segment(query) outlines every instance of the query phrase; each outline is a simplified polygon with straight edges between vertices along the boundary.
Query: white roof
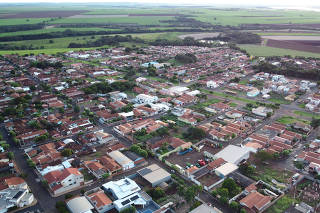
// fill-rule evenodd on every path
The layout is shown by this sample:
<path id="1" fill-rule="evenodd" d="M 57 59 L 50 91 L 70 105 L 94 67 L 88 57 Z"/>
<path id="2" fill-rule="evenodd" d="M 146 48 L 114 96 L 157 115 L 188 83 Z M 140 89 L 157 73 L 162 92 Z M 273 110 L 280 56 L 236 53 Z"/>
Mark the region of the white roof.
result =
<path id="1" fill-rule="evenodd" d="M 150 183 L 152 183 L 152 184 L 158 181 L 162 180 L 171 176 L 167 171 L 160 167 L 156 164 L 153 164 L 149 166 L 142 169 L 137 172 L 139 174 Z"/>
<path id="2" fill-rule="evenodd" d="M 94 208 L 86 198 L 82 196 L 83 197 L 77 197 L 72 199 L 67 202 L 67 205 L 71 212 L 72 213 L 89 213 L 93 212 L 90 210 L 94 209 Z"/>
<path id="3" fill-rule="evenodd" d="M 132 162 L 132 160 L 130 159 L 122 153 L 120 151 L 116 150 L 117 151 L 113 151 L 107 154 L 118 163 L 121 165 L 126 165 Z"/>
<path id="4" fill-rule="evenodd" d="M 124 207 L 132 204 L 137 205 L 146 205 L 147 203 L 142 197 L 139 193 L 135 193 L 131 195 L 122 199 L 116 200 L 112 203 L 118 208 L 116 209 L 122 209 Z"/>
<path id="5" fill-rule="evenodd" d="M 223 175 L 223 176 L 227 176 L 228 175 L 234 171 L 238 169 L 238 166 L 234 165 L 236 164 L 230 163 L 226 163 L 216 169 L 215 171 Z"/>
<path id="6" fill-rule="evenodd" d="M 110 190 L 112 191 L 115 196 L 119 199 L 122 199 L 135 193 L 140 191 L 141 190 L 139 186 L 132 180 L 128 178 L 126 178 L 116 181 L 111 181 L 102 185 L 105 189 Z"/>
<path id="7" fill-rule="evenodd" d="M 223 212 L 214 207 L 211 207 L 204 203 L 204 204 L 201 205 L 189 212 L 190 213 L 221 213 Z"/>
<path id="8" fill-rule="evenodd" d="M 250 151 L 251 150 L 245 147 L 241 147 L 233 145 L 229 145 L 222 150 L 213 156 L 215 156 L 215 158 L 222 158 L 226 161 L 230 163 L 235 163 L 244 156 L 248 154 Z"/>

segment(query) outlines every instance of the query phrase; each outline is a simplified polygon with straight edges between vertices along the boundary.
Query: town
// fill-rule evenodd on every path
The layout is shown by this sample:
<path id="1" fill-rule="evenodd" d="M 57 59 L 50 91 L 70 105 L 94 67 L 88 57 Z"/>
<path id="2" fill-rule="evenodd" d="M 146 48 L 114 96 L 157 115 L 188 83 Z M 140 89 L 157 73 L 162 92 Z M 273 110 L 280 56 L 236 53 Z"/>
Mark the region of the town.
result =
<path id="1" fill-rule="evenodd" d="M 179 46 L 117 47 L 105 49 L 69 51 L 52 55 L 45 54 L 5 55 L 0 57 L 1 96 L 0 101 L 1 138 L 0 147 L 0 212 L 56 212 L 87 213 L 91 212 L 152 213 L 169 213 L 238 212 L 242 213 L 275 212 L 320 212 L 320 83 L 309 70 L 320 70 L 320 60 L 314 58 L 270 57 L 251 57 L 246 53 L 221 42 L 216 47 L 194 46 Z"/>

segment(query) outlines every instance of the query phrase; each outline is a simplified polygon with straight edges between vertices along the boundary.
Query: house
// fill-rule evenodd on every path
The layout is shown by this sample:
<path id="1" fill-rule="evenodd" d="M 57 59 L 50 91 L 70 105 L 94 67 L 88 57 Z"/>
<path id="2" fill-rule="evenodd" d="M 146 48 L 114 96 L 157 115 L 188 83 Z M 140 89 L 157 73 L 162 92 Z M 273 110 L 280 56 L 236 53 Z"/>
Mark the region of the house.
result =
<path id="1" fill-rule="evenodd" d="M 19 208 L 31 205 L 34 200 L 34 195 L 30 192 L 28 187 L 26 183 L 22 178 L 18 177 L 9 177 L 11 178 L 6 178 L 3 183 L 0 184 L 0 212 L 6 212 L 10 211 L 11 208 L 17 207 Z"/>
<path id="2" fill-rule="evenodd" d="M 125 99 L 127 99 L 127 95 L 124 93 L 117 91 L 112 92 L 108 93 L 112 101 L 121 101 Z"/>
<path id="3" fill-rule="evenodd" d="M 99 188 L 95 188 L 85 193 L 85 196 L 94 207 L 97 212 L 99 213 L 103 213 L 108 211 L 114 208 L 112 200 L 104 193 L 104 191 Z"/>
<path id="4" fill-rule="evenodd" d="M 112 175 L 117 173 L 121 171 L 122 171 L 122 167 L 113 159 L 107 156 L 102 156 L 102 157 L 97 160 L 105 167 L 105 168 L 109 173 L 110 174 Z"/>
<path id="5" fill-rule="evenodd" d="M 116 150 L 117 151 L 113 151 L 107 154 L 113 159 L 121 166 L 123 170 L 127 170 L 133 168 L 135 166 L 134 162 L 122 153 L 120 151 Z"/>
<path id="6" fill-rule="evenodd" d="M 118 117 L 118 114 L 116 113 L 111 113 L 107 110 L 100 110 L 102 111 L 97 111 L 96 114 L 99 118 L 99 121 L 102 125 L 103 124 L 113 119 Z"/>
<path id="7" fill-rule="evenodd" d="M 20 140 L 20 141 L 24 143 L 24 142 L 32 140 L 39 136 L 41 136 L 47 133 L 47 130 L 36 130 L 38 131 L 33 131 L 23 134 L 17 136 L 16 138 Z"/>
<path id="8" fill-rule="evenodd" d="M 133 205 L 142 209 L 144 209 L 140 211 L 143 212 L 147 210 L 149 205 L 152 206 L 152 209 L 156 210 L 161 208 L 155 203 L 154 203 L 149 195 L 143 191 L 141 191 L 141 188 L 137 185 L 135 181 L 134 181 L 129 178 L 125 178 L 115 181 L 110 181 L 102 185 L 102 189 L 104 190 L 106 194 L 108 194 L 112 195 L 113 199 L 113 204 L 116 210 L 120 212 L 125 209 Z"/>
<path id="9" fill-rule="evenodd" d="M 98 131 L 94 133 L 94 134 L 98 141 L 96 141 L 100 144 L 104 144 L 110 141 L 116 139 L 112 136 L 114 135 L 108 134 L 110 133 L 103 132 L 103 130 L 99 131 Z"/>
<path id="10" fill-rule="evenodd" d="M 61 194 L 68 191 L 75 189 L 83 185 L 84 185 L 84 178 L 82 174 L 80 173 L 78 169 L 74 168 L 67 168 L 61 171 L 59 170 L 52 171 L 43 176 L 44 180 L 47 181 L 50 190 L 54 195 Z"/>
<path id="11" fill-rule="evenodd" d="M 98 178 L 98 179 L 103 177 L 103 175 L 107 173 L 107 172 L 104 166 L 99 163 L 100 162 L 94 161 L 85 161 L 84 164 L 85 166 L 90 172 L 92 174 L 97 178 Z"/>
<path id="12" fill-rule="evenodd" d="M 263 195 L 260 193 L 256 191 L 254 191 L 250 193 L 245 197 L 238 202 L 243 206 L 247 208 L 245 209 L 249 211 L 247 212 L 253 212 L 251 213 L 259 212 L 271 202 L 272 198 L 273 197 Z"/>

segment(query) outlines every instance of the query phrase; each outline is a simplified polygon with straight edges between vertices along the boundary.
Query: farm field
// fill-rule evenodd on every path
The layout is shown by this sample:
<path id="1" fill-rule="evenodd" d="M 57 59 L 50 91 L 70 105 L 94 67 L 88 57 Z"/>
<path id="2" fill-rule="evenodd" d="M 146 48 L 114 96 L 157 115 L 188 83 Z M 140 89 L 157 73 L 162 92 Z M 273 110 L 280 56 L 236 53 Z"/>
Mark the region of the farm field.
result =
<path id="1" fill-rule="evenodd" d="M 250 54 L 254 56 L 260 56 L 264 57 L 271 56 L 281 56 L 290 55 L 294 57 L 296 56 L 309 57 L 313 57 L 320 58 L 320 54 L 293 50 L 278 48 L 265 46 L 248 44 L 244 45 L 237 45 L 241 48 L 246 50 Z"/>

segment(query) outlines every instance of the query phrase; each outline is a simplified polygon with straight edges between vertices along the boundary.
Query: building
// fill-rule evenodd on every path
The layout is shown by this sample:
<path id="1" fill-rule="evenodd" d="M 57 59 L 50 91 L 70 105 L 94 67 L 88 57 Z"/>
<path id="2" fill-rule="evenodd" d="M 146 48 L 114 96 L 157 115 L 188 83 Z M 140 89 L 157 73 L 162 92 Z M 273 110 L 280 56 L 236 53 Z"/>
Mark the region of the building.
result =
<path id="1" fill-rule="evenodd" d="M 90 203 L 94 206 L 95 210 L 99 213 L 103 213 L 108 211 L 114 208 L 112 200 L 104 193 L 104 191 L 99 188 L 95 188 L 85 193 L 86 198 L 88 199 Z"/>
<path id="2" fill-rule="evenodd" d="M 272 113 L 273 111 L 272 109 L 260 106 L 261 107 L 254 108 L 252 109 L 252 113 L 259 116 L 263 117 L 267 117 L 268 113 Z"/>
<path id="3" fill-rule="evenodd" d="M 238 169 L 238 165 L 237 167 L 235 164 L 227 162 L 228 163 L 226 163 L 215 169 L 215 171 L 216 175 L 222 178 L 224 178 L 230 174 Z"/>
<path id="4" fill-rule="evenodd" d="M 131 206 L 131 205 L 135 205 L 136 207 L 143 208 L 147 205 L 150 200 L 152 201 L 152 200 L 147 194 L 143 192 L 139 186 L 132 180 L 128 178 L 126 178 L 116 181 L 111 181 L 102 185 L 102 187 L 104 190 L 106 194 L 110 194 L 112 195 L 114 199 L 113 203 L 116 210 L 121 211 Z"/>
<path id="5" fill-rule="evenodd" d="M 241 205 L 246 207 L 250 212 L 259 212 L 271 202 L 272 198 L 273 197 L 263 195 L 260 193 L 256 191 L 252 192 L 245 197 L 239 201 Z"/>
<path id="6" fill-rule="evenodd" d="M 136 103 L 141 104 L 150 104 L 158 101 L 158 97 L 157 96 L 153 96 L 144 94 L 140 94 L 138 95 L 137 95 L 135 99 Z"/>
<path id="7" fill-rule="evenodd" d="M 92 211 L 94 208 L 88 200 L 83 196 L 79 197 L 77 197 L 73 198 L 66 202 L 67 206 L 67 207 L 71 213 L 92 213 Z"/>
<path id="8" fill-rule="evenodd" d="M 31 205 L 34 200 L 34 195 L 30 192 L 28 187 L 26 183 L 22 178 L 18 177 L 12 177 L 4 180 L 4 184 L 1 184 L 0 191 L 0 212 L 6 212 L 10 210 L 10 208 L 18 207 L 19 208 Z"/>
<path id="9" fill-rule="evenodd" d="M 153 164 L 149 166 L 142 169 L 137 172 L 142 178 L 149 182 L 152 186 L 153 187 L 155 187 L 159 185 L 164 182 L 171 180 L 171 174 L 167 172 L 167 171 L 157 165 L 157 164 Z"/>
<path id="10" fill-rule="evenodd" d="M 135 166 L 134 162 L 122 153 L 120 151 L 116 150 L 117 151 L 113 151 L 107 154 L 118 163 L 122 168 L 124 170 L 130 169 L 134 167 Z"/>
<path id="11" fill-rule="evenodd" d="M 83 173 L 80 173 L 78 169 L 74 168 L 67 168 L 61 171 L 59 170 L 52 171 L 43 176 L 44 180 L 46 180 L 48 184 L 50 191 L 55 195 L 64 193 L 64 192 L 72 190 L 84 185 L 84 178 L 82 174 Z"/>
<path id="12" fill-rule="evenodd" d="M 189 212 L 190 213 L 224 213 L 218 209 L 214 207 L 208 206 L 208 205 L 204 203 L 204 204 L 201 205 Z"/>
<path id="13" fill-rule="evenodd" d="M 215 153 L 214 158 L 221 158 L 230 163 L 237 165 L 242 161 L 248 159 L 250 155 L 250 149 L 246 147 L 241 147 L 233 145 L 229 145 L 216 154 Z"/>

